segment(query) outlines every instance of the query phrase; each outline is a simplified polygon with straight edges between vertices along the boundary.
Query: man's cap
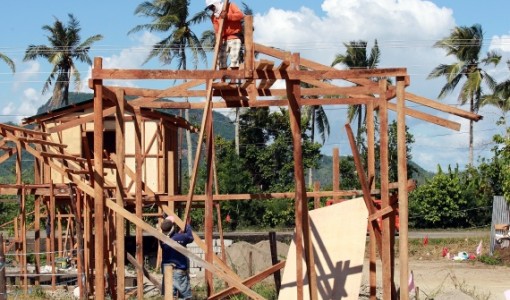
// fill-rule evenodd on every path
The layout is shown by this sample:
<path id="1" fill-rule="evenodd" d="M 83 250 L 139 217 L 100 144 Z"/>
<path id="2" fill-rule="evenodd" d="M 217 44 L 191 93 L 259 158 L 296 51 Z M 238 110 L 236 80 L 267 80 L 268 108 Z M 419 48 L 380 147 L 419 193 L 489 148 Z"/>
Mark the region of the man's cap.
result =
<path id="1" fill-rule="evenodd" d="M 221 2 L 221 0 L 205 0 L 206 6 L 206 8 L 210 7 L 210 6 Z"/>

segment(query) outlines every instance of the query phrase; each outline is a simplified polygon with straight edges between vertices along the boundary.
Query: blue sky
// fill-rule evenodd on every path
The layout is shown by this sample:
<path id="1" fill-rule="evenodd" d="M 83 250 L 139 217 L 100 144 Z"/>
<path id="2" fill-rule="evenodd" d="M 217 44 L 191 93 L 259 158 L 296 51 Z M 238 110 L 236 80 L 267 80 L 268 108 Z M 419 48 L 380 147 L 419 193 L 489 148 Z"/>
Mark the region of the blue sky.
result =
<path id="1" fill-rule="evenodd" d="M 435 100 L 445 79 L 425 80 L 434 66 L 452 61 L 441 50 L 432 48 L 434 42 L 447 36 L 454 26 L 469 26 L 479 22 L 485 31 L 484 52 L 490 49 L 499 51 L 504 59 L 500 66 L 489 70 L 497 80 L 509 79 L 510 73 L 504 62 L 510 58 L 510 23 L 507 19 L 510 8 L 510 0 L 435 0 L 431 1 L 417 0 L 276 0 L 272 1 L 246 0 L 255 13 L 255 40 L 260 43 L 300 53 L 304 57 L 329 65 L 335 54 L 345 52 L 342 43 L 361 39 L 369 42 L 369 48 L 377 38 L 382 54 L 380 67 L 406 67 L 411 77 L 409 91 Z M 67 14 L 72 13 L 80 21 L 83 39 L 95 34 L 101 34 L 105 37 L 91 49 L 90 55 L 103 57 L 105 67 L 126 68 L 169 68 L 173 66 L 162 66 L 155 60 L 141 66 L 151 45 L 163 36 L 147 33 L 126 34 L 131 29 L 150 20 L 133 15 L 136 6 L 142 1 L 110 0 L 103 1 L 35 0 L 11 1 L 8 8 L 0 11 L 2 30 L 0 34 L 0 51 L 15 61 L 17 72 L 13 75 L 4 63 L 0 61 L 0 122 L 15 121 L 34 114 L 39 106 L 46 102 L 49 96 L 40 94 L 51 67 L 42 60 L 27 62 L 21 61 L 28 44 L 48 44 L 45 33 L 40 27 L 52 24 L 55 16 L 65 23 L 68 19 Z M 468 154 L 468 122 L 459 118 L 437 114 L 462 124 L 461 132 L 456 132 L 409 118 L 407 122 L 416 140 L 412 150 L 413 160 L 428 170 L 435 171 L 438 164 L 444 167 L 457 164 L 462 168 L 466 165 Z M 475 124 L 475 157 L 490 155 L 491 137 L 501 130 L 494 125 L 499 115 L 497 109 L 483 108 L 480 112 L 485 119 Z M 327 111 L 331 124 L 331 134 L 322 151 L 330 155 L 332 147 L 339 147 L 341 155 L 350 153 L 344 130 L 345 116 L 345 107 L 327 106 Z M 193 13 L 204 8 L 204 0 L 192 0 L 191 9 Z M 457 107 L 457 90 L 452 95 L 440 101 Z M 79 64 L 79 70 L 84 81 L 90 72 L 90 67 Z M 209 23 L 193 28 L 198 33 L 209 28 Z M 81 92 L 91 92 L 83 83 Z"/>

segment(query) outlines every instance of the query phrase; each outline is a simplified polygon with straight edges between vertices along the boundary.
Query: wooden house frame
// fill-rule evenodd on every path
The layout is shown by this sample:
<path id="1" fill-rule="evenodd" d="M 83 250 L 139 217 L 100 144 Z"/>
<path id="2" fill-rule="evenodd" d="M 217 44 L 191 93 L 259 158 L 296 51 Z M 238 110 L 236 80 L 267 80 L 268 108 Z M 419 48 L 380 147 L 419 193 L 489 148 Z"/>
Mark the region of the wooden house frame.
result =
<path id="1" fill-rule="evenodd" d="M 1 124 L 2 146 L 8 141 L 14 142 L 17 148 L 8 150 L 10 155 L 18 155 L 22 147 L 36 157 L 36 185 L 23 185 L 19 177 L 16 185 L 0 187 L 1 194 L 19 194 L 32 193 L 48 199 L 51 214 L 60 192 L 70 200 L 77 226 L 107 235 L 96 234 L 93 240 L 85 240 L 85 245 L 78 246 L 90 259 L 85 266 L 86 282 L 79 281 L 83 295 L 94 295 L 95 299 L 104 299 L 107 291 L 118 299 L 126 298 L 124 271 L 124 249 L 125 219 L 136 226 L 136 258 L 138 283 L 143 281 L 142 232 L 156 237 L 202 265 L 206 270 L 205 278 L 209 299 L 218 299 L 233 291 L 241 292 L 254 299 L 263 298 L 250 289 L 252 285 L 283 267 L 284 263 L 280 263 L 249 279 L 241 279 L 212 250 L 213 213 L 215 203 L 225 201 L 288 198 L 295 200 L 295 243 L 304 247 L 297 247 L 296 260 L 298 300 L 307 292 L 310 299 L 318 299 L 308 214 L 307 198 L 330 197 L 338 198 L 362 195 L 369 211 L 370 245 L 370 275 L 371 297 L 375 299 L 376 277 L 375 262 L 378 256 L 382 262 L 382 277 L 383 299 L 395 299 L 397 295 L 395 276 L 394 222 L 395 212 L 398 207 L 400 218 L 399 247 L 400 299 L 408 299 L 408 191 L 414 187 L 407 177 L 405 133 L 406 115 L 455 130 L 460 130 L 460 123 L 406 107 L 406 100 L 446 113 L 477 121 L 482 117 L 405 91 L 411 81 L 405 68 L 354 70 L 338 70 L 300 57 L 299 53 L 293 53 L 253 43 L 252 17 L 246 16 L 245 21 L 245 62 L 240 70 L 149 70 L 103 69 L 101 58 L 95 58 L 90 87 L 94 90 L 93 113 L 77 117 L 67 113 L 47 119 L 62 121 L 54 126 L 31 130 Z M 252 194 L 220 195 L 214 188 L 214 147 L 212 110 L 220 108 L 251 107 L 268 107 L 273 106 L 288 107 L 294 150 L 295 191 L 267 194 Z M 367 112 L 368 165 L 363 167 L 349 124 L 346 129 L 362 189 L 358 191 L 341 190 L 338 184 L 338 169 L 333 190 L 307 192 L 304 177 L 300 128 L 300 108 L 305 105 L 340 105 L 364 105 Z M 169 122 L 188 129 L 194 128 L 180 120 L 158 118 L 154 110 L 163 108 L 184 109 L 204 109 L 188 195 L 177 195 L 175 187 L 175 173 L 169 174 L 166 183 L 158 181 L 161 189 L 153 190 L 144 180 L 142 167 L 146 158 L 142 125 L 144 118 L 159 119 L 163 128 Z M 201 259 L 173 241 L 142 219 L 144 205 L 154 203 L 169 215 L 175 215 L 177 223 L 182 226 L 189 214 L 192 202 L 202 202 L 205 213 L 204 228 L 205 239 L 194 238 L 207 255 Z M 85 158 L 87 167 L 75 168 L 77 156 L 66 153 L 61 142 L 52 138 L 52 134 L 83 126 L 91 121 L 94 125 L 93 157 Z M 126 162 L 128 151 L 124 143 L 117 143 L 115 156 L 104 158 L 105 128 L 115 126 L 116 140 L 127 140 L 127 118 L 133 123 L 134 169 L 130 170 Z M 389 183 L 388 146 L 389 111 L 396 112 L 398 143 L 398 182 Z M 185 82 L 165 89 L 152 89 L 105 85 L 110 80 L 181 80 Z M 205 195 L 194 195 L 198 167 L 202 153 L 208 170 Z M 373 121 L 378 112 L 380 148 L 380 174 L 375 173 L 375 144 L 376 128 Z M 62 184 L 47 183 L 44 179 L 42 164 L 64 176 Z M 213 274 L 230 284 L 228 290 L 214 293 Z M 174 214 L 174 204 L 178 201 L 186 203 L 182 220 Z M 103 174 L 110 167 L 115 169 L 117 180 L 111 180 Z M 383 202 L 379 211 L 373 204 L 372 194 L 377 194 Z M 311 287 L 303 291 L 303 274 L 306 270 Z M 162 154 L 170 164 L 174 161 L 173 153 Z M 238 83 L 230 84 L 221 81 L 226 75 Z M 217 40 L 213 62 L 216 67 L 219 44 Z M 279 80 L 285 81 L 285 88 L 276 88 L 275 83 Z M 118 180 L 129 177 L 133 180 L 133 187 L 128 188 L 126 180 Z M 270 58 L 255 60 L 255 51 Z M 139 298 L 143 297 L 143 286 L 139 285 L 136 292 Z M 188 96 L 202 99 L 195 102 L 184 101 Z M 393 78 L 394 85 L 387 84 L 386 78 Z M 382 229 L 376 222 L 382 216 Z M 374 189 L 376 180 L 380 187 L 379 191 Z M 302 87 L 300 83 L 307 83 L 309 87 Z"/>

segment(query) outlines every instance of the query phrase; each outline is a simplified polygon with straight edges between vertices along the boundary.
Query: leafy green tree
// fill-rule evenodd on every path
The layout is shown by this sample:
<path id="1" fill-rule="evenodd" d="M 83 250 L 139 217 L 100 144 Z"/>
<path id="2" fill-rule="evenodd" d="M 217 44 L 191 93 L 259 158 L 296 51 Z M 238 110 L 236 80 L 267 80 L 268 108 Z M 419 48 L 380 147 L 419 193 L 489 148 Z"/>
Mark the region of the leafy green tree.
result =
<path id="1" fill-rule="evenodd" d="M 352 69 L 372 69 L 376 68 L 380 61 L 381 54 L 376 39 L 374 45 L 369 54 L 367 52 L 367 42 L 362 40 L 358 41 L 351 41 L 348 43 L 344 43 L 346 50 L 345 54 L 337 54 L 334 59 L 331 65 L 334 66 L 340 64 Z M 363 111 L 364 105 L 349 105 L 348 112 L 348 119 L 350 123 L 355 119 L 357 119 L 357 140 L 360 141 L 363 128 L 363 124 L 366 118 L 366 112 Z"/>
<path id="2" fill-rule="evenodd" d="M 289 115 L 287 110 L 283 110 L 272 112 L 267 108 L 250 108 L 242 113 L 240 119 L 242 130 L 240 136 L 241 145 L 240 157 L 245 163 L 244 168 L 250 172 L 252 180 L 251 184 L 256 192 L 270 192 L 293 191 L 295 187 L 294 174 L 294 164 L 292 135 L 289 122 Z M 294 210 L 293 201 L 284 199 L 274 199 L 272 200 L 264 200 L 262 206 L 251 207 L 252 213 L 257 212 L 253 220 L 266 226 L 277 227 L 287 227 L 292 226 L 294 219 Z M 311 142 L 309 137 L 306 133 L 306 123 L 302 125 L 303 160 L 304 168 L 317 167 L 320 156 L 320 144 Z"/>
<path id="3" fill-rule="evenodd" d="M 454 56 L 457 61 L 451 64 L 441 64 L 433 69 L 428 78 L 444 77 L 447 81 L 441 90 L 438 96 L 440 99 L 453 92 L 461 80 L 465 79 L 458 98 L 461 105 L 463 105 L 469 102 L 470 112 L 477 113 L 481 104 L 482 88 L 482 83 L 485 83 L 489 88 L 493 89 L 496 85 L 495 80 L 481 67 L 482 63 L 486 66 L 491 64 L 497 65 L 502 57 L 494 51 L 488 52 L 484 58 L 480 57 L 483 44 L 483 33 L 481 25 L 475 24 L 469 27 L 465 26 L 455 27 L 451 32 L 449 36 L 435 43 L 433 47 L 444 49 L 448 56 Z M 473 121 L 470 121 L 469 138 L 469 164 L 473 165 Z"/>
<path id="4" fill-rule="evenodd" d="M 250 109 L 241 115 L 241 126 L 243 129 L 240 137 L 242 149 L 241 156 L 249 163 L 247 167 L 253 175 L 255 185 L 260 187 L 262 191 L 272 191 L 293 190 L 294 186 L 294 165 L 292 137 L 290 128 L 288 110 L 270 112 L 268 108 L 258 109 Z M 311 142 L 310 137 L 305 134 L 306 124 L 302 125 L 303 161 L 305 168 L 317 166 L 320 155 L 320 144 Z"/>
<path id="5" fill-rule="evenodd" d="M 310 128 L 310 132 L 311 142 L 315 142 L 315 133 L 316 128 L 321 137 L 322 144 L 324 144 L 327 137 L 330 133 L 330 127 L 328 118 L 323 106 L 319 105 L 312 105 L 310 106 L 306 105 L 301 108 L 303 122 Z M 308 172 L 309 172 L 308 177 L 309 182 L 308 183 L 310 189 L 313 185 L 313 169 L 309 167 Z M 303 82 L 301 85 L 306 88 L 312 87 L 308 84 Z M 310 96 L 313 98 L 317 98 L 317 96 Z"/>
<path id="6" fill-rule="evenodd" d="M 398 182 L 398 150 L 397 123 L 394 119 L 389 125 L 388 140 L 388 154 L 389 176 L 390 182 Z M 406 158 L 408 162 L 412 160 L 412 145 L 415 141 L 413 135 L 409 131 L 409 129 L 406 125 Z M 375 168 L 376 174 L 380 172 L 380 140 L 379 136 L 376 136 L 375 145 Z M 368 155 L 368 146 L 365 140 L 363 138 L 359 141 L 361 149 L 361 155 L 363 158 L 365 166 L 367 165 Z M 408 164 L 407 169 L 407 177 L 410 178 L 418 171 L 412 164 Z M 378 123 L 376 120 L 375 124 L 377 133 Z"/>
<path id="7" fill-rule="evenodd" d="M 460 177 L 458 167 L 453 170 L 449 166 L 448 173 L 443 172 L 438 166 L 438 172 L 432 179 L 428 179 L 425 184 L 419 186 L 409 194 L 410 220 L 410 225 L 417 228 L 450 228 L 459 227 L 459 225 L 465 225 L 467 214 L 465 210 L 468 204 L 468 200 L 464 196 L 463 191 L 464 187 Z"/>
<path id="8" fill-rule="evenodd" d="M 92 65 L 92 61 L 89 55 L 90 48 L 93 43 L 102 39 L 102 35 L 94 35 L 81 42 L 81 38 L 80 34 L 81 28 L 79 22 L 72 14 L 68 14 L 69 20 L 67 24 L 63 24 L 60 20 L 56 18 L 52 26 L 48 25 L 43 26 L 42 29 L 48 33 L 47 37 L 50 45 L 29 45 L 25 53 L 23 61 L 27 61 L 34 60 L 40 57 L 45 59 L 54 66 L 43 87 L 42 94 L 46 92 L 54 82 L 53 94 L 51 100 L 51 107 L 56 108 L 60 106 L 65 106 L 69 104 L 69 86 L 71 78 L 74 77 L 76 87 L 79 89 L 81 76 L 75 64 L 75 60 Z"/>
<path id="9" fill-rule="evenodd" d="M 14 63 L 9 57 L 2 53 L 0 53 L 0 60 L 4 61 L 9 67 L 12 71 L 14 74 L 15 70 L 15 65 Z"/>
<path id="10" fill-rule="evenodd" d="M 206 62 L 206 53 L 199 38 L 192 30 L 192 26 L 203 21 L 203 17 L 200 13 L 190 18 L 189 8 L 190 0 L 153 0 L 141 3 L 135 10 L 135 15 L 151 18 L 152 22 L 147 24 L 137 25 L 127 34 L 130 34 L 144 30 L 151 32 L 157 32 L 168 33 L 168 35 L 154 45 L 145 62 L 153 58 L 158 57 L 160 62 L 166 65 L 170 64 L 177 59 L 177 69 L 187 70 L 187 64 L 188 52 L 191 56 L 193 65 L 195 69 L 200 61 Z M 188 175 L 192 174 L 193 157 L 190 132 L 186 131 L 187 150 L 188 160 Z M 185 119 L 190 121 L 189 110 L 185 110 Z"/>

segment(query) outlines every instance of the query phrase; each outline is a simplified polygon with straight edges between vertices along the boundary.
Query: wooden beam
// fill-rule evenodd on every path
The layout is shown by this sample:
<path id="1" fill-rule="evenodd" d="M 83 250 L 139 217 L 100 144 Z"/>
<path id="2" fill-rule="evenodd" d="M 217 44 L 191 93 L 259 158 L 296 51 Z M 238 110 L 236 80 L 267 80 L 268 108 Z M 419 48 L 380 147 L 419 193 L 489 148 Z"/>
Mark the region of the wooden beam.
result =
<path id="1" fill-rule="evenodd" d="M 467 111 L 454 107 L 423 97 L 413 94 L 414 93 L 405 92 L 405 99 L 406 99 L 412 102 L 432 108 L 438 110 L 451 114 L 456 115 L 463 118 L 475 121 L 483 120 L 483 116 Z M 397 94 L 399 88 L 397 85 Z"/>
<path id="2" fill-rule="evenodd" d="M 459 131 L 461 126 L 460 123 L 455 122 L 439 117 L 418 111 L 413 109 L 407 108 L 406 107 L 405 113 L 409 116 L 426 121 L 427 122 L 434 124 L 454 130 Z M 387 108 L 394 111 L 398 112 L 397 105 L 391 102 L 387 103 Z"/>
<path id="3" fill-rule="evenodd" d="M 407 155 L 406 132 L 405 113 L 406 109 L 405 102 L 405 95 L 406 97 L 404 78 L 397 77 L 396 87 L 397 85 L 397 148 L 398 170 L 398 194 L 399 216 L 399 248 L 400 284 L 400 299 L 405 300 L 409 299 L 408 282 L 409 273 L 408 256 L 408 196 L 409 186 L 407 178 Z"/>
<path id="4" fill-rule="evenodd" d="M 126 253 L 128 261 L 134 266 L 136 270 L 142 272 L 145 277 L 157 288 L 161 291 L 162 290 L 162 286 L 160 282 L 153 276 L 150 273 L 145 267 L 139 264 L 136 260 L 130 253 Z M 118 280 L 120 278 L 117 278 L 117 282 Z"/>
<path id="5" fill-rule="evenodd" d="M 296 80 L 287 80 L 286 84 L 288 92 L 290 127 L 292 132 L 293 144 L 294 172 L 296 193 L 295 206 L 295 219 L 296 231 L 295 235 L 296 251 L 296 273 L 297 295 L 298 300 L 303 299 L 303 287 L 304 283 L 303 278 L 303 269 L 302 262 L 304 250 L 304 256 L 307 268 L 307 272 L 309 285 L 309 297 L 313 300 L 318 298 L 317 282 L 314 258 L 314 253 L 310 230 L 307 199 L 302 157 L 301 130 L 301 120 L 300 109 L 297 98 L 300 99 L 300 81 Z M 298 68 L 300 56 L 297 54 L 292 55 L 292 68 Z M 303 245 L 304 249 L 300 246 Z"/>
<path id="6" fill-rule="evenodd" d="M 389 135 L 389 125 L 387 103 L 388 103 L 386 98 L 387 82 L 384 80 L 379 81 L 381 91 L 380 95 L 379 110 L 379 120 L 380 124 L 379 128 L 380 144 L 380 171 L 381 197 L 382 203 L 381 208 L 383 209 L 390 205 L 389 200 L 389 191 L 388 187 L 389 177 Z M 390 242 L 392 231 L 391 233 L 390 218 L 386 217 L 382 219 L 382 253 L 381 251 L 383 273 L 382 282 L 384 299 L 392 299 L 393 272 L 391 242 Z"/>
<path id="7" fill-rule="evenodd" d="M 248 287 L 252 287 L 254 285 L 258 283 L 277 271 L 281 269 L 285 266 L 286 261 L 281 261 L 274 265 L 273 265 L 257 274 L 246 279 L 242 283 Z M 236 287 L 230 287 L 226 289 L 215 294 L 210 296 L 207 300 L 224 299 L 227 297 L 232 296 L 240 292 Z"/>
<path id="8" fill-rule="evenodd" d="M 154 237 L 168 245 L 178 252 L 186 256 L 201 266 L 215 273 L 215 274 L 240 290 L 245 294 L 253 299 L 258 299 L 262 300 L 265 299 L 244 285 L 238 280 L 234 278 L 222 269 L 202 259 L 198 256 L 179 244 L 138 217 L 119 206 L 114 202 L 108 199 L 105 204 L 111 209 L 116 212 L 118 216 L 123 217 L 142 229 L 148 234 Z"/>
<path id="9" fill-rule="evenodd" d="M 105 300 L 104 245 L 104 189 L 103 148 L 104 144 L 103 137 L 104 124 L 103 113 L 103 99 L 102 80 L 97 79 L 93 81 L 94 89 L 94 114 L 92 114 L 94 122 L 94 195 L 94 213 L 95 249 L 94 253 L 95 269 L 95 299 L 100 300 Z M 93 71 L 101 70 L 102 66 L 102 58 L 95 57 L 94 62 L 94 66 Z M 114 112 L 116 108 L 112 108 Z"/>
<path id="10" fill-rule="evenodd" d="M 351 128 L 349 124 L 346 124 L 345 126 L 351 149 L 355 163 L 356 169 L 358 176 L 363 192 L 363 197 L 369 213 L 369 215 L 374 214 L 377 210 L 374 204 L 373 200 L 370 196 L 370 191 L 368 183 L 365 172 L 362 165 L 359 153 L 357 149 L 353 133 Z M 381 253 L 382 245 L 381 231 L 376 221 L 374 221 L 368 224 L 374 228 L 379 253 Z"/>
<path id="11" fill-rule="evenodd" d="M 115 116 L 116 120 L 115 124 L 116 142 L 116 157 L 112 159 L 115 161 L 117 171 L 116 174 L 116 193 L 115 191 L 116 202 L 120 207 L 124 207 L 124 198 L 125 170 L 124 166 L 125 158 L 125 125 L 124 118 L 125 110 L 124 91 L 119 89 L 116 93 L 116 111 Z M 125 249 L 125 239 L 124 235 L 125 227 L 123 218 L 115 217 L 116 252 L 117 292 L 117 300 L 125 300 L 125 261 L 124 257 Z"/>

